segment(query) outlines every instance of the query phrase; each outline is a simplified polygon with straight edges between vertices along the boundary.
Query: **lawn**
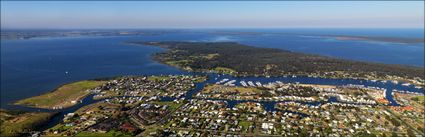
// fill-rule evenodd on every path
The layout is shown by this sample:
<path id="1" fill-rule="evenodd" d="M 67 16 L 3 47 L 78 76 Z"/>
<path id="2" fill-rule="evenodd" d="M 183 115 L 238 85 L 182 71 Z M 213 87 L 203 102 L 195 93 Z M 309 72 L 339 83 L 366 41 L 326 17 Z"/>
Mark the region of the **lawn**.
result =
<path id="1" fill-rule="evenodd" d="M 174 110 L 175 110 L 180 107 L 183 103 L 176 103 L 172 101 L 155 101 L 157 102 L 153 102 L 153 104 L 164 105 L 168 105 L 172 112 L 173 109 Z"/>
<path id="2" fill-rule="evenodd" d="M 247 129 L 249 129 L 247 128 L 253 124 L 253 122 L 245 121 L 240 121 L 239 124 L 240 127 L 241 125 L 244 130 Z"/>
<path id="3" fill-rule="evenodd" d="M 42 95 L 29 98 L 21 100 L 14 104 L 32 106 L 41 108 L 45 108 L 52 109 L 53 107 L 57 107 L 60 106 L 64 108 L 69 107 L 75 105 L 74 101 L 78 101 L 80 100 L 90 93 L 86 90 L 94 88 L 101 85 L 105 83 L 107 81 L 81 81 L 77 82 L 64 85 L 55 90 L 55 91 L 47 93 Z"/>
<path id="4" fill-rule="evenodd" d="M 170 77 L 166 76 L 149 76 L 148 79 L 150 81 L 160 81 L 170 79 Z"/>

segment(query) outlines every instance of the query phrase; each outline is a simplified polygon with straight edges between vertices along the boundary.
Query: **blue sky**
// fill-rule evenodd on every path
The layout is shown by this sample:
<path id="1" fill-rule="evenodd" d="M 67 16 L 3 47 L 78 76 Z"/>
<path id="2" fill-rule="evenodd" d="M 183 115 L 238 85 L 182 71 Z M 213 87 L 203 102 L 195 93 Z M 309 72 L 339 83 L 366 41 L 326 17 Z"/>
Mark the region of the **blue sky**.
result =
<path id="1" fill-rule="evenodd" d="M 256 1 L 203 1 L 199 2 L 189 1 L 161 1 L 157 2 L 149 1 L 128 1 L 124 2 L 110 1 L 70 1 L 66 2 L 54 1 L 50 2 L 34 1 L 1 1 L 1 27 L 4 28 L 424 28 L 424 1 L 410 1 L 406 2 L 398 1 L 340 1 L 268 1 L 264 2 Z"/>

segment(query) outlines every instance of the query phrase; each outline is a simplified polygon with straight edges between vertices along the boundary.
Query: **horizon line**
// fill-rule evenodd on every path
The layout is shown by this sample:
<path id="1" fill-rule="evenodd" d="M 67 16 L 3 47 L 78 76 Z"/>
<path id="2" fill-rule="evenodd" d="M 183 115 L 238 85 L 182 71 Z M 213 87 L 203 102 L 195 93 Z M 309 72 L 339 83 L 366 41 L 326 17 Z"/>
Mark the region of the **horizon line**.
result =
<path id="1" fill-rule="evenodd" d="M 118 29 L 127 30 L 148 29 L 425 29 L 425 27 L 148 27 L 144 28 L 142 27 L 126 28 L 122 28 L 116 27 L 118 28 L 1 28 L 1 31 L 6 30 L 95 30 L 120 30 Z"/>

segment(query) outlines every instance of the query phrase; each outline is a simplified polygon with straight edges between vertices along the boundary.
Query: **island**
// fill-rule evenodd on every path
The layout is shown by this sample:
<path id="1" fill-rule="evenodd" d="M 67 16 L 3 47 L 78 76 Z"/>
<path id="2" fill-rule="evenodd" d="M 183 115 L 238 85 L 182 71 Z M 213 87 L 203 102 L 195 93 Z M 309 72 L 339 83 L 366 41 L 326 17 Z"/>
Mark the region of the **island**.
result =
<path id="1" fill-rule="evenodd" d="M 234 42 L 172 42 L 127 42 L 133 44 L 139 44 L 157 46 L 168 49 L 166 52 L 155 54 L 153 58 L 163 63 L 171 65 L 188 71 L 207 72 L 212 72 L 228 74 L 238 76 L 304 76 L 335 78 L 344 78 L 367 79 L 399 81 L 424 86 L 424 79 L 425 75 L 424 68 L 409 66 L 374 63 L 356 61 L 340 59 L 323 56 L 293 52 L 285 50 L 266 48 L 254 47 L 241 44 Z"/>

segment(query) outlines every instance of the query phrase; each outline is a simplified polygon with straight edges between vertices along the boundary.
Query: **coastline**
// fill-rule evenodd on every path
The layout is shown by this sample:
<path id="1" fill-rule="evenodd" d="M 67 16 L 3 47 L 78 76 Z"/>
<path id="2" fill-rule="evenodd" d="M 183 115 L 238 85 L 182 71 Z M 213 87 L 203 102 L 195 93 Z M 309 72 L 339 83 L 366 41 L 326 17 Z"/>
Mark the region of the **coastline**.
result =
<path id="1" fill-rule="evenodd" d="M 73 106 L 77 104 L 83 99 L 91 93 L 89 90 L 94 87 L 96 87 L 102 84 L 106 81 L 88 80 L 81 80 L 83 81 L 79 81 L 66 84 L 62 85 L 55 89 L 49 92 L 36 96 L 16 101 L 13 105 L 20 105 L 32 107 L 37 108 L 50 109 L 54 110 L 55 109 L 59 109 L 68 108 Z M 66 98 L 61 98 L 61 97 L 65 97 Z M 59 97 L 57 98 L 54 97 Z M 41 104 L 39 103 L 42 102 Z"/>
<path id="2" fill-rule="evenodd" d="M 339 75 L 322 75 L 314 73 L 309 73 L 287 74 L 279 74 L 275 75 L 259 74 L 242 74 L 232 69 L 235 72 L 227 73 L 214 70 L 202 69 L 187 69 L 177 64 L 171 64 L 168 62 L 162 60 L 156 55 L 163 53 L 172 52 L 173 50 L 169 48 L 163 47 L 161 45 L 157 45 L 147 44 L 147 42 L 142 42 L 148 46 L 157 46 L 162 48 L 166 51 L 151 55 L 152 59 L 161 63 L 166 64 L 179 69 L 190 72 L 205 73 L 225 74 L 236 77 L 295 77 L 308 77 L 315 78 L 338 79 L 347 79 L 380 81 L 395 82 L 401 82 L 410 84 L 424 88 L 425 84 L 411 79 L 406 79 L 399 77 L 395 77 L 391 76 L 390 78 L 376 77 L 371 76 L 369 77 L 356 77 L 343 73 Z M 24 101 L 26 100 L 40 97 L 41 96 L 49 96 L 49 94 L 52 94 L 60 88 L 67 85 L 72 84 L 76 82 L 66 84 L 62 85 L 55 89 L 49 92 L 42 94 L 41 95 L 20 100 L 12 104 L 19 105 L 37 108 L 52 109 L 58 109 L 67 108 L 71 107 L 75 105 L 90 94 L 90 92 L 87 92 L 77 97 L 71 99 L 74 103 L 67 102 L 67 101 L 59 103 L 55 103 L 48 105 L 39 105 L 36 103 L 34 103 L 38 101 Z M 111 78 L 107 78 L 93 79 L 88 81 L 102 81 L 109 80 L 121 77 L 121 76 Z M 139 45 L 141 43 L 130 42 L 125 42 L 126 44 Z M 328 72 L 334 74 L 338 72 Z M 104 99 L 102 98 L 95 98 L 98 99 Z M 77 81 L 78 83 L 82 81 Z M 61 107 L 54 107 L 59 106 Z M 87 80 L 82 80 L 85 81 Z"/>
<path id="3" fill-rule="evenodd" d="M 254 75 L 242 74 L 235 72 L 237 73 L 231 73 L 227 75 L 234 76 L 239 78 L 248 77 L 264 77 L 269 78 L 286 77 L 290 77 L 294 78 L 299 77 L 318 78 L 322 78 L 339 79 L 348 79 L 359 80 L 366 79 L 364 80 L 369 80 L 371 79 L 356 77 L 342 77 L 334 76 L 336 77 L 331 77 L 324 75 L 313 75 L 303 74 L 305 75 L 300 74 L 296 74 L 288 75 L 290 74 L 284 75 L 271 75 L 273 76 L 267 75 Z M 194 72 L 200 72 L 206 74 L 224 74 L 222 73 L 221 73 L 209 70 L 198 70 L 194 69 L 196 70 L 187 70 L 185 71 Z M 184 68 L 178 66 L 174 66 L 171 64 L 164 62 L 155 59 L 155 60 L 160 62 L 180 69 L 185 70 Z M 51 93 L 64 86 L 68 84 L 65 84 L 52 91 L 48 93 L 47 94 Z M 102 78 L 97 80 L 110 80 L 115 78 Z M 76 100 L 80 100 L 90 94 L 91 93 L 87 94 L 83 97 Z M 166 49 L 167 52 L 173 50 L 167 49 Z M 155 54 L 151 56 L 154 58 L 156 54 Z M 68 108 L 72 106 L 66 106 L 68 107 L 64 107 L 64 108 Z M 86 106 L 91 104 L 87 104 L 83 106 Z M 250 101 L 254 101 L 252 100 L 247 100 Z M 122 76 L 118 76 L 118 78 L 120 77 Z M 375 80 L 377 79 L 373 79 L 371 80 Z M 100 99 L 97 101 L 101 100 L 103 99 Z M 235 100 L 236 102 L 239 100 Z M 61 112 L 64 110 L 60 110 Z M 387 81 L 388 79 L 384 80 Z M 73 83 L 68 83 L 71 84 Z M 264 101 L 267 102 L 269 101 Z M 79 110 L 82 108 L 78 109 Z"/>
<path id="4" fill-rule="evenodd" d="M 226 74 L 239 77 L 255 76 L 274 77 L 285 77 L 296 76 L 317 77 L 321 78 L 342 79 L 354 79 L 371 80 L 378 81 L 376 80 L 385 81 L 389 81 L 399 83 L 399 82 L 403 83 L 412 84 L 424 88 L 425 86 L 424 80 L 425 76 L 420 74 L 416 77 L 404 77 L 393 75 L 378 76 L 375 72 L 369 72 L 365 71 L 360 73 L 356 72 L 355 74 L 348 72 L 336 70 L 336 71 L 313 72 L 298 72 L 296 73 L 286 72 L 274 74 L 269 74 L 259 73 L 261 74 L 253 73 L 239 72 L 232 68 L 222 67 L 233 71 L 230 73 L 217 71 L 216 68 L 198 69 L 193 69 L 187 66 L 182 65 L 178 64 L 179 60 L 169 60 L 165 59 L 160 55 L 168 54 L 172 55 L 176 50 L 173 46 L 174 40 L 169 42 L 126 42 L 126 44 L 139 45 L 154 46 L 163 48 L 166 51 L 152 55 L 152 59 L 161 63 L 177 68 L 181 70 L 192 72 L 209 73 Z M 331 59 L 346 62 L 358 63 L 360 65 L 367 65 L 385 67 L 399 68 L 404 69 L 407 71 L 416 70 L 420 70 L 424 71 L 424 68 L 422 68 L 411 66 L 398 65 L 367 62 L 355 61 L 342 59 L 338 59 L 329 57 L 325 57 Z M 301 54 L 305 56 L 313 56 L 324 57 L 319 55 L 313 55 L 301 53 L 295 53 L 297 54 Z M 260 48 L 243 45 L 247 47 L 261 49 L 270 49 L 268 48 Z M 221 43 L 219 42 L 199 42 L 200 44 L 207 43 Z M 186 42 L 187 43 L 192 43 L 196 44 L 198 42 Z M 195 53 L 197 51 L 190 51 Z M 224 42 L 227 43 L 233 43 L 231 42 Z M 184 45 L 184 42 L 180 42 Z M 174 43 L 179 43 L 178 41 Z M 234 43 L 240 45 L 242 44 Z"/>
<path id="5" fill-rule="evenodd" d="M 229 103 L 246 102 L 256 102 L 270 104 L 269 102 L 278 102 L 282 101 L 283 100 L 278 100 L 274 101 L 270 100 L 263 101 L 253 100 L 236 100 L 218 99 L 206 99 L 209 100 L 222 100 L 229 101 Z M 60 109 L 61 114 L 64 114 L 58 117 L 62 118 L 62 116 L 69 113 L 73 113 L 75 111 L 61 110 Z M 91 103 L 87 104 L 87 102 L 83 102 L 84 105 L 79 105 L 80 107 L 74 109 L 76 110 L 80 110 L 86 106 L 92 104 L 93 104 L 93 102 Z M 214 81 L 214 77 L 208 77 L 207 83 L 202 82 L 205 84 L 206 84 Z M 123 97 L 117 96 L 110 99 L 118 99 L 129 98 L 127 99 L 133 98 L 131 97 Z M 188 91 L 191 92 L 195 92 L 193 93 L 186 93 L 189 95 L 194 95 L 194 93 L 196 93 L 200 91 L 201 90 L 196 90 L 192 91 Z M 97 100 L 96 102 L 95 100 L 94 103 L 101 101 L 100 102 L 106 101 L 104 100 Z M 258 78 L 264 79 L 268 79 L 270 78 L 263 77 L 259 77 Z M 393 85 L 393 83 L 389 83 L 387 84 Z M 322 85 L 326 85 L 324 82 L 323 84 L 319 84 Z M 204 87 L 202 86 L 199 88 L 201 89 Z M 193 97 L 193 99 L 198 99 L 195 97 Z M 245 79 L 243 78 L 236 78 L 239 79 Z M 138 98 L 140 97 L 132 97 L 134 98 Z M 297 79 L 297 77 L 293 77 L 296 79 Z M 335 80 L 331 80 L 329 81 L 334 81 Z M 221 76 L 224 78 L 227 78 L 225 77 Z M 291 78 L 287 77 L 290 79 L 293 79 Z M 380 82 L 376 82 L 374 83 L 378 83 Z M 189 99 L 191 98 L 187 98 L 185 99 Z M 226 77 L 228 78 L 232 77 L 230 76 L 231 77 Z M 273 77 L 269 77 L 272 78 L 273 80 Z M 360 80 L 355 80 L 358 81 Z M 94 99 L 89 99 L 92 100 Z M 215 78 L 217 78 L 216 76 Z M 343 79 L 342 81 L 344 81 Z M 330 82 L 332 83 L 334 82 Z M 348 83 L 350 83 L 349 81 Z M 272 104 L 274 103 L 270 103 Z M 230 106 L 232 106 L 231 104 Z"/>

